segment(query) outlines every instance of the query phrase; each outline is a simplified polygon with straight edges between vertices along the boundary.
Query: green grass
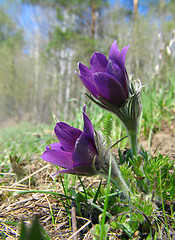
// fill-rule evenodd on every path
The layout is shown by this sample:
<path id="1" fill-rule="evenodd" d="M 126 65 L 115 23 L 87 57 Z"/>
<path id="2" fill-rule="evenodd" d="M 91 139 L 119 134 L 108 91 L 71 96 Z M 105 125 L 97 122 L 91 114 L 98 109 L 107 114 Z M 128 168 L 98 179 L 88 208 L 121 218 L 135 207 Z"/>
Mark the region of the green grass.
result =
<path id="1" fill-rule="evenodd" d="M 76 208 L 77 216 L 87 219 L 91 218 L 96 227 L 93 229 L 94 239 L 104 240 L 109 238 L 118 229 L 123 230 L 124 239 L 133 239 L 134 234 L 138 231 L 140 235 L 146 239 L 153 239 L 167 232 L 167 236 L 171 239 L 169 231 L 175 228 L 174 213 L 175 209 L 174 204 L 175 193 L 174 186 L 175 182 L 174 159 L 169 156 L 165 156 L 158 153 L 156 156 L 151 156 L 144 151 L 134 162 L 128 157 L 119 152 L 120 160 L 120 168 L 124 178 L 131 188 L 139 196 L 135 199 L 131 199 L 129 202 L 121 200 L 120 195 L 122 193 L 117 193 L 113 185 L 109 183 L 110 175 L 107 181 L 100 181 L 87 189 L 86 180 L 82 181 L 80 177 L 68 175 L 59 176 L 59 179 L 52 181 L 51 186 L 56 191 L 32 189 L 25 191 L 17 191 L 22 196 L 33 193 L 43 193 L 52 197 L 53 201 L 60 201 L 69 219 L 69 227 L 71 230 L 71 216 L 70 212 L 72 201 L 76 202 Z M 55 123 L 48 125 L 44 124 L 38 125 L 27 123 L 23 123 L 18 126 L 5 128 L 0 131 L 0 145 L 1 149 L 0 154 L 1 178 L 5 179 L 4 173 L 8 173 L 12 171 L 18 174 L 14 167 L 19 168 L 25 162 L 32 164 L 34 158 L 42 161 L 40 157 L 45 148 L 45 146 L 56 141 L 53 131 Z M 141 133 L 145 138 L 149 139 L 153 132 L 159 131 L 162 126 L 162 121 L 166 121 L 170 127 L 174 116 L 172 112 L 175 105 L 174 99 L 175 93 L 175 78 L 172 76 L 169 82 L 157 90 L 154 82 L 151 86 L 143 88 L 142 94 L 143 112 L 141 129 Z M 109 145 L 111 139 L 112 144 L 126 135 L 125 130 L 118 119 L 110 113 L 104 111 L 95 105 L 87 103 L 87 113 L 93 124 L 94 129 L 102 131 Z M 68 124 L 83 129 L 82 109 L 77 110 L 76 119 Z M 132 170 L 136 169 L 138 164 L 142 164 L 144 172 L 144 179 L 140 179 L 139 172 L 137 177 Z M 148 190 L 147 196 L 140 194 L 138 189 L 143 183 L 144 180 L 147 184 Z M 126 138 L 114 147 L 117 149 L 123 149 L 128 146 L 128 139 Z M 56 193 L 57 180 L 59 181 L 63 189 L 62 193 Z M 55 214 L 50 205 L 50 213 L 53 225 L 55 225 Z"/>

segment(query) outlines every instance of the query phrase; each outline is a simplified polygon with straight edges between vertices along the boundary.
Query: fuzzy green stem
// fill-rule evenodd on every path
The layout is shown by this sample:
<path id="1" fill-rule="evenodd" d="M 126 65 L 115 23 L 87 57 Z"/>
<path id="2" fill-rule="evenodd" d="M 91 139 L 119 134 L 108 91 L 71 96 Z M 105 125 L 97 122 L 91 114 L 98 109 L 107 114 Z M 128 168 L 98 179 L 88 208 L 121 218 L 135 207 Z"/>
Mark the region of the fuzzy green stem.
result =
<path id="1" fill-rule="evenodd" d="M 138 121 L 136 121 L 136 123 L 133 128 L 133 130 L 128 130 L 128 134 L 130 141 L 132 153 L 133 159 L 135 158 L 138 161 L 136 162 L 135 163 L 133 169 L 135 174 L 139 177 L 144 177 L 145 175 L 143 170 L 143 166 L 140 161 L 139 162 L 137 157 L 139 152 L 138 149 Z M 143 180 L 138 181 L 138 185 L 141 190 L 146 193 L 148 193 L 148 189 L 147 182 L 145 178 L 141 179 Z M 134 128 L 135 126 L 135 130 Z"/>
<path id="2" fill-rule="evenodd" d="M 127 199 L 133 198 L 134 196 L 134 195 L 127 185 L 125 181 L 124 180 L 121 175 L 119 176 L 118 176 L 115 178 L 111 178 L 111 181 L 114 185 L 115 183 L 116 188 L 123 193 L 124 197 Z"/>
<path id="3" fill-rule="evenodd" d="M 139 152 L 138 149 L 138 131 L 139 123 L 138 125 L 139 118 L 136 118 L 136 119 L 129 121 L 129 120 L 124 122 L 124 125 L 127 131 L 130 142 L 132 154 L 132 158 L 136 160 Z M 140 161 L 139 162 L 135 162 L 134 167 L 133 165 L 133 170 L 135 174 L 139 177 L 144 177 L 145 173 L 144 175 L 143 167 Z M 139 188 L 143 191 L 143 192 L 148 193 L 148 188 L 146 179 L 145 178 L 141 180 L 138 183 Z"/>
<path id="4" fill-rule="evenodd" d="M 114 159 L 115 158 L 112 158 L 111 165 L 111 182 L 113 182 L 118 189 L 123 192 L 123 195 L 128 199 L 129 199 L 134 197 L 134 195 L 126 183 L 123 178 L 119 167 L 117 163 Z"/>
<path id="5" fill-rule="evenodd" d="M 137 129 L 133 130 L 128 130 L 128 134 L 130 142 L 132 153 L 133 156 L 137 156 L 138 154 L 138 133 Z"/>
<path id="6" fill-rule="evenodd" d="M 130 142 L 132 153 L 133 156 L 137 156 L 138 154 L 138 131 L 140 115 L 134 116 L 136 115 L 132 115 L 128 110 L 127 107 L 125 107 L 119 110 L 115 111 L 115 113 L 122 122 L 128 134 L 128 135 Z"/>
<path id="7" fill-rule="evenodd" d="M 132 119 L 134 120 L 128 119 L 126 119 L 123 123 L 128 135 L 130 143 L 132 154 L 133 157 L 138 155 L 138 119 Z"/>

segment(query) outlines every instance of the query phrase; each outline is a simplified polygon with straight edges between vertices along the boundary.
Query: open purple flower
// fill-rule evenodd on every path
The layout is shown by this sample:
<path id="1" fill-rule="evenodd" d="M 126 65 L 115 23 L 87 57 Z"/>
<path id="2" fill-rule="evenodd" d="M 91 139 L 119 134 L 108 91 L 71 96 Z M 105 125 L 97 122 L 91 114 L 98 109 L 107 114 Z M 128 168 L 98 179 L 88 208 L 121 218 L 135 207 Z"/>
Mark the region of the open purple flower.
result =
<path id="1" fill-rule="evenodd" d="M 114 41 L 110 48 L 109 55 L 109 61 L 102 53 L 95 52 L 90 59 L 90 63 L 91 69 L 90 69 L 81 63 L 79 63 L 79 69 L 80 73 L 77 73 L 79 77 L 84 85 L 93 96 L 97 99 L 101 101 L 105 104 L 110 104 L 118 108 L 122 107 L 125 103 L 128 98 L 129 94 L 129 82 L 127 72 L 125 66 L 125 59 L 126 55 L 129 45 L 124 47 L 120 52 L 117 45 L 117 41 Z"/>
<path id="2" fill-rule="evenodd" d="M 96 174 L 98 170 L 99 166 L 99 162 L 97 149 L 95 144 L 93 127 L 91 122 L 87 116 L 85 112 L 85 106 L 83 109 L 84 127 L 83 131 L 73 127 L 63 122 L 57 123 L 54 130 L 56 135 L 59 140 L 59 143 L 53 143 L 46 147 L 46 151 L 41 155 L 42 159 L 59 166 L 65 168 L 65 169 L 56 173 L 69 173 L 73 174 L 90 176 Z"/>
<path id="3" fill-rule="evenodd" d="M 133 194 L 125 182 L 122 176 L 116 160 L 110 153 L 109 148 L 107 148 L 105 143 L 101 132 L 94 132 L 92 124 L 85 112 L 85 106 L 83 109 L 84 127 L 82 131 L 67 124 L 63 122 L 57 123 L 54 130 L 59 142 L 51 144 L 46 146 L 46 150 L 41 157 L 45 160 L 53 164 L 55 164 L 65 169 L 61 170 L 54 174 L 55 175 L 59 173 L 68 173 L 72 174 L 90 176 L 98 174 L 107 178 L 109 173 L 110 163 L 111 165 L 111 180 L 116 186 L 119 190 L 123 191 L 123 193 L 126 198 L 130 198 Z"/>

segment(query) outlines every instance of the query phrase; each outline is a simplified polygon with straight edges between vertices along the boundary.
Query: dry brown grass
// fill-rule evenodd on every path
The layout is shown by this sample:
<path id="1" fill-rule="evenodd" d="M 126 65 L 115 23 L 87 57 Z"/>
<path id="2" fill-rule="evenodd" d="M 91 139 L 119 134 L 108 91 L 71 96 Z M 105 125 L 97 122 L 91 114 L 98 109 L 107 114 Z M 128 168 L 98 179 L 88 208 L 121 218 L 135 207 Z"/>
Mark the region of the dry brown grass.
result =
<path id="1" fill-rule="evenodd" d="M 46 191 L 64 194 L 60 180 L 54 181 L 51 177 L 51 175 L 58 170 L 53 165 L 45 163 L 44 161 L 39 159 L 38 155 L 35 158 L 29 161 L 23 162 L 23 171 L 25 172 L 25 176 L 17 181 L 17 176 L 12 172 L 4 174 L 2 173 L 0 180 L 0 230 L 0 240 L 2 235 L 2 230 L 5 234 L 7 239 L 19 239 L 20 233 L 20 223 L 22 219 L 27 225 L 31 225 L 31 220 L 37 217 L 41 225 L 52 240 L 72 239 L 76 239 L 71 227 L 70 220 L 60 199 L 60 198 L 47 193 L 33 193 L 21 194 L 20 191 L 28 191 L 35 190 Z M 77 239 L 92 239 L 90 232 L 86 231 L 91 228 L 90 226 L 91 220 L 75 216 L 73 220 L 74 224 L 78 224 L 77 232 L 79 237 Z M 91 181 L 87 180 L 85 184 L 88 188 L 88 184 L 95 184 L 95 181 Z M 81 234 L 78 232 L 85 230 L 86 228 L 85 234 Z M 83 225 L 79 226 L 79 220 Z M 71 208 L 66 210 L 71 211 Z"/>

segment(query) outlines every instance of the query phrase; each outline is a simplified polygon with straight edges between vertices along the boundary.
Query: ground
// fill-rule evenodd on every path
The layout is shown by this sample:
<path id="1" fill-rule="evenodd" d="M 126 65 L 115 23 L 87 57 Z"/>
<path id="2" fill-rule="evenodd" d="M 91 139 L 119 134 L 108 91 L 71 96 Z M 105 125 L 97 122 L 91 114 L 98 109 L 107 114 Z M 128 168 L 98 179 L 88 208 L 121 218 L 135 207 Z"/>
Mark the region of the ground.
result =
<path id="1" fill-rule="evenodd" d="M 36 156 L 28 162 L 24 161 L 22 166 L 25 172 L 28 173 L 26 178 L 21 182 L 17 180 L 16 176 L 13 171 L 12 171 L 4 177 L 0 179 L 0 194 L 1 198 L 0 213 L 0 228 L 6 235 L 6 240 L 15 239 L 19 239 L 20 227 L 19 223 L 23 218 L 27 225 L 30 225 L 30 220 L 37 216 L 42 224 L 42 226 L 48 234 L 53 240 L 60 239 L 73 239 L 69 227 L 69 219 L 64 207 L 59 197 L 50 194 L 34 192 L 27 194 L 20 194 L 16 192 L 34 189 L 38 191 L 48 190 L 52 192 L 63 193 L 63 190 L 60 182 L 53 182 L 53 180 L 50 176 L 57 169 L 39 159 L 41 156 Z M 157 151 L 163 154 L 167 154 L 174 158 L 175 158 L 175 120 L 170 126 L 165 122 L 161 130 L 152 134 L 151 141 L 151 152 L 155 154 Z M 100 181 L 98 178 L 93 179 L 84 177 L 81 181 L 84 181 L 87 187 Z M 85 230 L 90 224 L 87 219 L 79 217 L 78 222 L 82 222 L 78 229 L 83 225 Z M 92 239 L 92 235 L 86 229 L 86 233 L 85 233 L 77 239 Z M 141 137 L 141 145 L 148 150 L 148 141 Z M 0 231 L 0 236 L 3 240 L 3 235 Z M 118 238 L 109 238 L 113 240 Z M 3 166 L 1 163 L 1 170 Z M 136 237 L 133 239 L 140 239 Z"/>
<path id="2" fill-rule="evenodd" d="M 157 133 L 152 133 L 151 140 L 151 152 L 154 153 L 157 151 L 162 154 L 167 154 L 173 157 L 174 156 L 175 158 L 175 120 L 173 120 L 170 127 L 169 124 L 167 122 L 163 122 L 162 124 L 162 128 L 161 130 L 156 132 Z M 149 150 L 149 145 L 148 140 L 145 140 L 142 136 L 141 139 L 141 144 L 145 150 L 146 149 Z"/>

